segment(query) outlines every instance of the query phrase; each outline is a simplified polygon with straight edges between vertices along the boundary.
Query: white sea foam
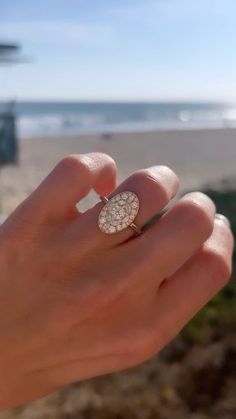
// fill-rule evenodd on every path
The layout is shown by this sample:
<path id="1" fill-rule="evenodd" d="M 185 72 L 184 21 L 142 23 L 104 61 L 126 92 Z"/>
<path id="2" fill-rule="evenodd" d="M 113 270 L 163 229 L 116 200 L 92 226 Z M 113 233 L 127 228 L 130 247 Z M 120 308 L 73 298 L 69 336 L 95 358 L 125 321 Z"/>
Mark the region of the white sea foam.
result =
<path id="1" fill-rule="evenodd" d="M 28 104 L 25 111 L 26 104 L 22 108 L 18 105 L 20 110 L 17 125 L 18 132 L 21 137 L 32 137 L 44 135 L 51 136 L 85 133 L 95 133 L 145 131 L 169 129 L 181 129 L 216 128 L 236 126 L 236 108 L 230 107 L 191 104 L 191 106 L 178 104 L 109 104 L 67 104 Z"/>
<path id="2" fill-rule="evenodd" d="M 232 108 L 234 109 L 230 109 L 223 112 L 223 119 L 226 121 L 231 121 L 231 122 L 236 124 L 236 108 Z"/>

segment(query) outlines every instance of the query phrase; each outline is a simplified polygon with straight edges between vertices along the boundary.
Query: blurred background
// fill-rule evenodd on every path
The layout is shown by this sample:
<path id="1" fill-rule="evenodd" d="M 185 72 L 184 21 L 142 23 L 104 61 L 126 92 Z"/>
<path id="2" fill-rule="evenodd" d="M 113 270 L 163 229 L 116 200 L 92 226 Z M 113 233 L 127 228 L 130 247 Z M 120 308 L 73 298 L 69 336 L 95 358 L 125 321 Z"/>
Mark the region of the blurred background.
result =
<path id="1" fill-rule="evenodd" d="M 191 190 L 202 189 L 215 200 L 218 210 L 230 219 L 235 235 L 236 231 L 236 61 L 235 49 L 236 29 L 236 4 L 234 0 L 200 0 L 196 2 L 185 0 L 102 0 L 98 2 L 77 0 L 54 0 L 35 2 L 28 0 L 0 0 L 0 216 L 2 220 L 28 195 L 49 172 L 59 159 L 70 153 L 101 151 L 111 154 L 117 161 L 120 181 L 138 168 L 156 164 L 165 164 L 175 170 L 181 181 L 181 193 Z M 230 419 L 236 418 L 236 296 L 235 269 L 231 283 L 193 319 L 177 338 L 156 357 L 138 368 L 70 386 L 57 393 L 22 407 L 0 414 L 1 419 L 25 418 L 30 419 Z M 87 204 L 92 204 L 97 198 L 91 195 Z"/>

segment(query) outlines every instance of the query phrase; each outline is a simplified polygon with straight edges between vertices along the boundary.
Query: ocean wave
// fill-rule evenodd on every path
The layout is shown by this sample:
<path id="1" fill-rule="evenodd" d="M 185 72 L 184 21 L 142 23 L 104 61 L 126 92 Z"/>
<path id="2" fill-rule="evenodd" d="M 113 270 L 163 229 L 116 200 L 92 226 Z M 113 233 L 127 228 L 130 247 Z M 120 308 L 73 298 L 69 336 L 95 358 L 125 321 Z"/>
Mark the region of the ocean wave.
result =
<path id="1" fill-rule="evenodd" d="M 167 106 L 154 110 L 144 106 L 141 112 L 135 114 L 135 104 L 133 110 L 131 105 L 127 112 L 121 107 L 109 112 L 101 107 L 101 111 L 73 112 L 68 112 L 69 108 L 62 112 L 44 112 L 28 114 L 20 113 L 17 119 L 17 128 L 18 132 L 21 137 L 52 136 L 74 134 L 96 134 L 115 132 L 131 132 L 170 129 L 184 129 L 236 127 L 236 108 L 218 109 L 189 109 L 185 107 L 168 110 Z"/>
<path id="2" fill-rule="evenodd" d="M 17 120 L 17 126 L 18 132 L 20 136 L 31 135 L 31 136 L 38 135 L 54 135 L 70 133 L 74 133 L 93 128 L 98 127 L 104 124 L 104 118 L 99 115 L 84 115 L 82 116 L 74 114 L 68 115 L 53 114 L 51 115 L 39 115 L 23 116 L 19 116 Z"/>

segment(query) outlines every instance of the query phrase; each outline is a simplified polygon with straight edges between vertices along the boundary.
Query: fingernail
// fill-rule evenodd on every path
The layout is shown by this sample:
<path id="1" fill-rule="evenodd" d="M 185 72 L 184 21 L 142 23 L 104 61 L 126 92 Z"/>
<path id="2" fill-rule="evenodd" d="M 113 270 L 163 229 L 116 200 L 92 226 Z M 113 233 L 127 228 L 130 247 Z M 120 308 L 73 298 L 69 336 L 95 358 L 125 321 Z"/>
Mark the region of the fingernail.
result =
<path id="1" fill-rule="evenodd" d="M 228 227 L 232 227 L 231 226 L 230 222 L 227 217 L 226 217 L 222 214 L 216 214 L 215 218 L 219 220 L 220 221 L 224 222 Z"/>

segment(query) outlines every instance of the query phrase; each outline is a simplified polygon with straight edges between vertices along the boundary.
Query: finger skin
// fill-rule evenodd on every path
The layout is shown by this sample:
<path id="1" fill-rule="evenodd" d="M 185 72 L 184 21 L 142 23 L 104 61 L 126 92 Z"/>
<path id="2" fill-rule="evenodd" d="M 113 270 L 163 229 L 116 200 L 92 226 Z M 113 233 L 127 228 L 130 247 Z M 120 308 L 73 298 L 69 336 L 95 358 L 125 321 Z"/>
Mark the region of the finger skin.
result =
<path id="1" fill-rule="evenodd" d="M 106 373 L 111 372 L 136 365 L 146 360 L 161 350 L 169 341 L 173 339 L 184 326 L 220 289 L 226 285 L 230 277 L 232 266 L 233 238 L 228 226 L 220 221 L 215 219 L 213 232 L 211 236 L 191 259 L 177 272 L 163 283 L 160 287 L 156 287 L 156 296 L 150 300 L 146 309 L 138 320 L 139 328 L 135 332 L 135 326 L 126 337 L 124 345 L 117 342 L 114 353 L 110 348 L 110 353 L 106 360 Z M 75 359 L 66 364 L 59 367 L 55 366 L 50 371 L 49 377 L 62 377 L 68 382 L 76 381 L 83 368 L 81 361 L 74 356 Z M 94 359 L 89 356 L 92 346 L 86 353 L 89 359 L 83 379 L 95 374 L 100 375 L 105 372 L 102 368 L 103 358 Z M 95 332 L 99 335 L 101 347 L 109 336 L 112 341 L 112 334 L 106 330 L 104 334 L 98 325 Z M 139 307 L 138 312 L 143 310 L 142 304 L 146 297 L 143 290 L 143 298 L 139 298 L 133 308 L 131 304 L 131 311 L 135 311 L 135 305 Z M 119 312 L 118 317 L 118 323 L 122 323 L 123 312 Z M 117 336 L 116 325 L 112 320 L 112 328 Z M 148 288 L 148 283 L 143 276 L 146 291 Z M 130 322 L 130 317 L 126 316 L 126 323 Z M 114 316 L 111 310 L 110 319 Z M 135 290 L 139 290 L 136 284 Z M 120 346 L 124 348 L 120 352 Z M 144 317 L 147 312 L 147 318 Z M 125 329 L 124 325 L 120 327 Z"/>
<path id="2" fill-rule="evenodd" d="M 123 191 L 130 191 L 136 193 L 140 202 L 140 207 L 139 212 L 135 220 L 136 224 L 141 227 L 158 212 L 165 207 L 178 191 L 179 185 L 179 181 L 175 173 L 167 167 L 163 166 L 155 166 L 153 167 L 137 171 L 119 185 L 120 186 L 109 195 L 109 198 Z M 79 236 L 82 241 L 84 236 L 84 238 L 91 237 L 95 245 L 109 248 L 120 244 L 134 236 L 133 230 L 129 227 L 118 233 L 109 235 L 101 232 L 98 226 L 98 220 L 99 214 L 104 205 L 104 203 L 99 202 L 96 206 L 85 213 L 83 217 L 83 224 L 79 220 L 75 222 L 71 229 L 75 231 L 74 240 L 77 241 Z"/>
<path id="3" fill-rule="evenodd" d="M 170 341 L 197 312 L 226 285 L 231 276 L 232 268 L 233 237 L 228 225 L 220 220 L 216 219 L 214 223 L 214 229 L 211 236 L 194 256 L 177 272 L 171 277 L 164 282 L 157 292 L 156 309 L 155 315 L 156 319 L 155 329 L 158 336 L 158 345 L 162 347 Z"/>
<path id="4" fill-rule="evenodd" d="M 205 195 L 199 192 L 195 192 L 186 195 L 181 199 L 154 225 L 143 234 L 138 241 L 134 240 L 126 244 L 131 260 L 133 255 L 139 255 L 140 259 L 148 262 L 151 279 L 154 266 L 157 278 L 165 278 L 171 275 L 192 256 L 203 243 L 212 233 L 214 223 L 215 207 L 212 201 Z"/>
<path id="5" fill-rule="evenodd" d="M 24 219 L 43 220 L 51 220 L 54 222 L 59 219 L 72 215 L 78 214 L 78 211 L 74 212 L 75 205 L 93 189 L 99 194 L 109 194 L 116 186 L 117 169 L 114 160 L 108 155 L 101 153 L 89 153 L 78 155 L 70 155 L 61 160 L 58 164 L 39 186 L 17 209 L 19 216 L 24 216 Z"/>
<path id="6" fill-rule="evenodd" d="M 0 227 L 0 296 L 0 310 L 2 314 L 0 324 L 0 344 L 1 348 L 0 367 L 0 408 L 13 406 L 44 395 L 72 381 L 76 381 L 128 367 L 143 361 L 163 347 L 195 312 L 209 298 L 226 282 L 231 269 L 232 239 L 229 230 L 223 230 L 219 220 L 213 224 L 214 205 L 206 196 L 199 194 L 183 199 L 158 222 L 137 239 L 128 241 L 125 231 L 120 235 L 122 246 L 117 246 L 118 242 L 108 242 L 106 236 L 96 234 L 97 220 L 92 209 L 75 219 L 67 218 L 79 196 L 71 194 L 70 186 L 77 182 L 77 177 L 62 176 L 61 180 L 65 196 L 61 196 L 61 190 L 58 184 L 63 167 L 43 184 L 14 214 L 11 221 Z M 133 181 L 134 189 L 142 182 L 141 194 L 148 192 L 141 208 L 140 217 L 151 214 L 173 196 L 175 184 L 173 174 L 165 184 L 166 168 L 159 184 L 152 170 L 141 172 L 138 183 Z M 103 176 L 92 176 L 92 186 L 98 193 L 107 194 L 111 186 L 109 180 L 103 189 L 102 185 L 104 173 L 102 168 Z M 213 237 L 202 246 L 203 242 L 211 233 L 214 226 Z M 159 186 L 163 200 L 154 195 Z M 87 223 L 87 214 L 94 214 L 91 223 Z M 63 181 L 70 178 L 70 184 L 67 189 Z M 163 285 L 149 279 L 160 278 Z M 198 249 L 197 255 L 192 256 L 193 249 Z M 215 231 L 220 225 L 221 231 L 216 235 Z M 27 221 L 22 229 L 22 219 Z M 38 225 L 37 235 L 34 225 Z M 86 193 L 85 188 L 79 195 Z M 137 173 L 133 177 L 137 182 Z M 164 282 L 166 276 L 171 277 Z"/>

